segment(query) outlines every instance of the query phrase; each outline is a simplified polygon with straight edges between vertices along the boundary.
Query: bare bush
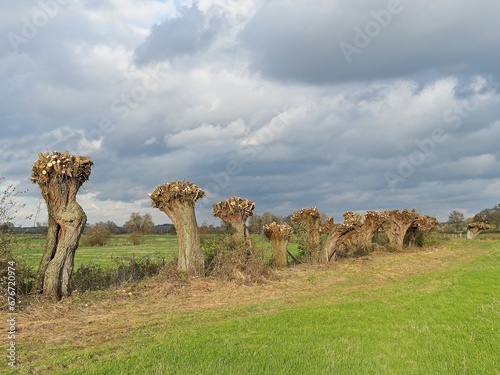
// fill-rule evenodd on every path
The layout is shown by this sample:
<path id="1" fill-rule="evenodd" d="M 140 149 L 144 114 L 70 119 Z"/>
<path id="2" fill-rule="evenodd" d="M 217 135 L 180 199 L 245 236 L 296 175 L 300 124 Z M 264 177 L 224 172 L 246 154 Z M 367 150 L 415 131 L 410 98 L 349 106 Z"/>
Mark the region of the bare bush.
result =
<path id="1" fill-rule="evenodd" d="M 83 246 L 91 246 L 89 247 L 98 246 L 106 246 L 107 242 L 111 237 L 111 232 L 106 226 L 97 224 L 92 226 L 87 229 L 82 237 L 81 244 Z"/>
<path id="2" fill-rule="evenodd" d="M 260 248 L 253 246 L 249 250 L 248 245 L 244 239 L 232 236 L 227 236 L 209 244 L 205 243 L 204 252 L 212 254 L 212 258 L 210 262 L 207 266 L 207 274 L 228 281 L 234 281 L 241 284 L 246 284 L 258 282 L 262 282 L 271 277 L 271 273 L 270 268 L 264 263 L 264 251 Z"/>

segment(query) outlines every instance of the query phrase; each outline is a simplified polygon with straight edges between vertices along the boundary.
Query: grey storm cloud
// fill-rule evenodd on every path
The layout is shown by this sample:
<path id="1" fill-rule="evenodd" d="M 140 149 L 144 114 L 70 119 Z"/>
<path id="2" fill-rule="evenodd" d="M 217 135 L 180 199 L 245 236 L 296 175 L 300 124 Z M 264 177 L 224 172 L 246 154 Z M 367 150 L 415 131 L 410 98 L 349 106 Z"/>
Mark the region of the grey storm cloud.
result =
<path id="1" fill-rule="evenodd" d="M 27 215 L 40 206 L 39 191 L 28 182 L 32 163 L 39 151 L 65 150 L 89 155 L 94 162 L 91 178 L 79 195 L 90 222 L 112 220 L 122 225 L 132 210 L 151 210 L 147 195 L 156 185 L 173 180 L 190 180 L 208 191 L 199 206 L 200 222 L 211 219 L 211 204 L 235 193 L 256 201 L 256 213 L 268 211 L 285 216 L 300 208 L 315 205 L 338 220 L 346 210 L 415 208 L 443 219 L 455 208 L 469 215 L 498 203 L 500 156 L 497 143 L 500 136 L 500 87 L 497 16 L 500 3 L 489 1 L 388 0 L 341 2 L 320 0 L 216 2 L 195 2 L 189 7 L 161 1 L 73 1 L 63 6 L 63 1 L 53 0 L 61 4 L 59 11 L 14 51 L 8 37 L 11 32 L 23 36 L 23 25 L 37 17 L 38 24 L 45 23 L 40 3 L 24 1 L 0 3 L 0 78 L 3 86 L 0 95 L 0 173 L 21 189 L 30 188 Z M 158 220 L 169 220 L 152 210 Z"/>
<path id="2" fill-rule="evenodd" d="M 138 47 L 135 52 L 135 61 L 139 64 L 144 64 L 150 62 L 175 59 L 176 57 L 193 55 L 207 49 L 215 39 L 222 26 L 222 20 L 216 17 L 206 19 L 205 14 L 200 11 L 196 5 L 192 5 L 194 6 L 181 8 L 177 17 L 169 19 L 158 25 L 153 26 L 150 34 L 143 44 Z"/>
<path id="3" fill-rule="evenodd" d="M 358 2 L 298 1 L 291 3 L 282 0 L 265 3 L 240 34 L 242 45 L 250 52 L 252 69 L 271 79 L 314 84 L 327 84 L 343 82 L 410 77 L 420 79 L 433 78 L 437 75 L 499 74 L 500 51 L 494 47 L 500 38 L 500 31 L 497 26 L 497 15 L 500 10 L 500 4 L 485 0 L 478 1 L 472 6 L 465 0 L 451 2 L 425 1 L 413 2 L 407 0 L 374 1 L 362 5 Z"/>

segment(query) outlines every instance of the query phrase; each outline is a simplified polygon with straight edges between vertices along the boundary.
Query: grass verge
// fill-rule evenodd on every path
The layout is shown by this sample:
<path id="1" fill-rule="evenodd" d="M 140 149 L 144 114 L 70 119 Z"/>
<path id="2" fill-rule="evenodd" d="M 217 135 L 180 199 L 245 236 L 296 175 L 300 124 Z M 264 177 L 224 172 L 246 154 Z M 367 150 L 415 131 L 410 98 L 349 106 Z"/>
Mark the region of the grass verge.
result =
<path id="1" fill-rule="evenodd" d="M 19 314 L 19 373 L 127 374 L 381 374 L 498 374 L 500 345 L 500 244 L 495 241 L 465 242 L 452 241 L 444 246 L 412 252 L 391 254 L 383 253 L 338 262 L 331 266 L 300 266 L 277 272 L 280 281 L 259 285 L 241 286 L 212 279 L 192 279 L 176 285 L 160 276 L 144 282 L 127 286 L 124 290 L 89 293 L 75 296 L 59 304 L 33 303 Z"/>

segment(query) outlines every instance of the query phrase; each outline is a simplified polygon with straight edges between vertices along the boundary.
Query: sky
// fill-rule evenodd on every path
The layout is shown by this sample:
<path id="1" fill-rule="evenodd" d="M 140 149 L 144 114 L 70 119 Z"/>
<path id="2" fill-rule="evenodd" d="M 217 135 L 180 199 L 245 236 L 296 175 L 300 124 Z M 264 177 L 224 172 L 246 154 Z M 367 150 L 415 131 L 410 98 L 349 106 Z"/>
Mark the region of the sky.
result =
<path id="1" fill-rule="evenodd" d="M 256 202 L 255 214 L 267 212 L 284 216 L 311 205 L 342 222 L 342 212 L 412 208 L 445 222 L 453 209 L 463 212 L 466 217 L 500 203 L 500 30 L 497 26 L 500 2 L 489 0 L 383 0 L 338 1 L 334 0 L 201 0 L 197 1 L 115 0 L 20 0 L 0 2 L 0 173 L 2 190 L 12 183 L 22 193 L 17 199 L 24 206 L 17 215 L 16 225 L 28 226 L 47 221 L 47 213 L 37 185 L 30 182 L 31 167 L 39 152 L 68 151 L 74 155 L 89 155 L 94 163 L 90 180 L 81 187 L 77 199 L 91 223 L 110 220 L 121 226 L 133 212 L 150 213 L 157 224 L 172 222 L 164 213 L 152 207 L 148 195 L 160 184 L 177 180 L 191 181 L 205 190 L 207 196 L 196 203 L 197 222 L 218 225 L 220 220 L 211 216 L 212 204 L 236 195 Z"/>

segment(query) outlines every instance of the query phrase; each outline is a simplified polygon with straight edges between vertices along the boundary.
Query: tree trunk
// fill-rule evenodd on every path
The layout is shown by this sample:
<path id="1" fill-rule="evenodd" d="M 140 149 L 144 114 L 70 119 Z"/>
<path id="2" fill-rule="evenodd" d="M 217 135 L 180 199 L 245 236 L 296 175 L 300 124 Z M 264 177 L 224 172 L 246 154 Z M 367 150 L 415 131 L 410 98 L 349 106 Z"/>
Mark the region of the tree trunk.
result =
<path id="1" fill-rule="evenodd" d="M 163 210 L 170 218 L 174 224 L 177 233 L 178 249 L 178 269 L 191 275 L 200 276 L 204 275 L 204 262 L 202 254 L 195 212 L 194 203 L 187 202 L 176 202 L 175 207 L 172 207 L 172 210 Z"/>
<path id="2" fill-rule="evenodd" d="M 398 223 L 393 222 L 389 225 L 384 225 L 383 229 L 386 234 L 390 244 L 395 245 L 400 248 L 403 247 L 404 241 L 405 236 L 407 231 L 411 224 L 411 223 L 407 226 L 402 228 L 400 224 Z"/>
<path id="3" fill-rule="evenodd" d="M 329 235 L 325 243 L 323 248 L 324 258 L 325 261 L 328 262 L 333 259 L 334 260 L 336 259 L 335 255 L 338 249 L 337 248 L 338 236 L 336 232 L 333 232 L 335 233 Z"/>
<path id="4" fill-rule="evenodd" d="M 229 222 L 230 226 L 235 230 L 235 232 L 234 236 L 239 239 L 246 242 L 246 237 L 245 222 L 243 221 L 239 221 L 241 222 Z"/>
<path id="5" fill-rule="evenodd" d="M 287 259 L 287 249 L 288 239 L 272 238 L 271 241 L 271 248 L 272 254 L 271 263 L 273 268 L 286 268 L 288 264 Z"/>
<path id="6" fill-rule="evenodd" d="M 474 240 L 478 235 L 481 231 L 476 228 L 468 228 L 466 234 L 466 238 L 469 240 Z"/>
<path id="7" fill-rule="evenodd" d="M 48 296 L 57 300 L 62 298 L 71 294 L 71 287 L 70 282 L 73 269 L 74 255 L 78 246 L 78 242 L 83 231 L 86 221 L 86 216 L 79 204 L 75 202 L 71 202 L 67 206 L 60 209 L 57 213 L 56 219 L 59 229 L 56 252 L 53 258 L 49 263 L 44 278 L 43 293 Z"/>
<path id="8" fill-rule="evenodd" d="M 314 263 L 319 263 L 320 259 L 320 237 L 319 226 L 319 222 L 318 220 L 318 225 L 313 226 L 315 227 L 307 228 L 307 233 L 308 245 L 310 254 L 311 262 Z"/>
<path id="9" fill-rule="evenodd" d="M 250 234 L 248 229 L 245 224 L 245 221 L 236 222 L 234 221 L 228 222 L 235 232 L 233 236 L 236 240 L 241 241 L 244 243 L 247 248 L 247 257 L 250 257 L 251 255 L 252 244 Z"/>
<path id="10" fill-rule="evenodd" d="M 56 221 L 55 218 L 49 215 L 48 226 L 48 231 L 47 235 L 45 248 L 37 273 L 33 289 L 34 294 L 40 294 L 43 292 L 43 288 L 44 280 L 47 269 L 50 262 L 54 257 L 56 252 L 57 246 L 57 241 L 59 229 L 59 226 Z"/>

